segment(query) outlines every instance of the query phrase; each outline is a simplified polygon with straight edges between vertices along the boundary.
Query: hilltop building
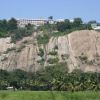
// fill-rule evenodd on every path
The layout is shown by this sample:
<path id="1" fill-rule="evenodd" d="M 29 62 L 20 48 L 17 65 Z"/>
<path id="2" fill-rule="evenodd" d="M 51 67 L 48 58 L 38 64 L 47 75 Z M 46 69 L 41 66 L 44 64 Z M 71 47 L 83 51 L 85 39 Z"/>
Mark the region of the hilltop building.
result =
<path id="1" fill-rule="evenodd" d="M 100 31 L 100 23 L 92 23 L 91 25 L 92 29 L 99 31 Z"/>
<path id="2" fill-rule="evenodd" d="M 66 20 L 64 19 L 59 19 L 55 20 L 43 19 L 18 19 L 17 22 L 18 27 L 24 27 L 29 24 L 37 26 L 39 26 L 49 23 L 50 24 L 54 24 L 58 22 L 64 22 Z M 73 22 L 75 20 L 70 20 L 68 21 Z"/>
<path id="3" fill-rule="evenodd" d="M 37 26 L 40 26 L 45 24 L 49 21 L 48 20 L 42 19 L 19 19 L 21 20 L 17 20 L 18 27 L 24 27 L 29 24 Z"/>

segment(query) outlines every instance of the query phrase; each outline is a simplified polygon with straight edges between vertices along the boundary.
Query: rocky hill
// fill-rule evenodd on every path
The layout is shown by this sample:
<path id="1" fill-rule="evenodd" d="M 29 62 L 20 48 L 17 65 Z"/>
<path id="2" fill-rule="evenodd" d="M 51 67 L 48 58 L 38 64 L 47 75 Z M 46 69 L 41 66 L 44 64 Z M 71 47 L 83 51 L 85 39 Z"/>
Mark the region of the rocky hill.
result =
<path id="1" fill-rule="evenodd" d="M 54 37 L 50 38 L 49 43 L 45 44 L 47 45 L 42 45 L 38 44 L 37 39 L 37 34 L 40 34 L 35 32 L 34 32 L 32 36 L 23 38 L 22 40 L 17 42 L 16 44 L 10 43 L 10 37 L 6 38 L 1 38 L 0 41 L 0 69 L 2 69 L 10 71 L 16 69 L 21 69 L 26 71 L 30 71 L 34 72 L 49 65 L 49 66 L 53 65 L 57 63 L 65 63 L 67 68 L 69 69 L 69 72 L 71 72 L 75 69 L 80 69 L 85 72 L 89 71 L 96 72 L 100 72 L 100 32 L 98 32 L 91 30 L 83 30 L 81 31 L 77 31 L 73 32 L 68 35 L 58 37 Z"/>

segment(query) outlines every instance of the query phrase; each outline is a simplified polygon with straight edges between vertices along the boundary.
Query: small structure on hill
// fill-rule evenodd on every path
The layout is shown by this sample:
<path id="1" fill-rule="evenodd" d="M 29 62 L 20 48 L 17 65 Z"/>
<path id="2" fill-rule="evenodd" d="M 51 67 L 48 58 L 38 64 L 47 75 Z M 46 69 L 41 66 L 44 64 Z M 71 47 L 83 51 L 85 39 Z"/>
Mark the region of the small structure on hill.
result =
<path id="1" fill-rule="evenodd" d="M 95 31 L 100 31 L 100 23 L 92 23 L 91 25 L 92 29 L 97 30 Z"/>

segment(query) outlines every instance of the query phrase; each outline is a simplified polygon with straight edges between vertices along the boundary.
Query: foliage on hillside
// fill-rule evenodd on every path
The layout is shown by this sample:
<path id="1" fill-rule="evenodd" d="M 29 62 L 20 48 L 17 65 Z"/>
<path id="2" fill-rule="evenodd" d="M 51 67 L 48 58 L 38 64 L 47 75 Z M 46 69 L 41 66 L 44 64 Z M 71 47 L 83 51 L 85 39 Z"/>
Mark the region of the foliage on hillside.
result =
<path id="1" fill-rule="evenodd" d="M 39 35 L 37 38 L 38 44 L 47 44 L 49 41 L 49 35 L 45 34 L 43 35 Z"/>
<path id="2" fill-rule="evenodd" d="M 33 26 L 29 24 L 25 26 L 27 27 L 23 28 L 18 28 L 17 25 L 17 20 L 13 18 L 9 19 L 11 20 L 7 20 L 3 19 L 5 20 L 0 20 L 0 37 L 4 37 L 11 36 L 12 38 L 12 42 L 15 42 L 23 38 L 23 37 L 31 35 L 34 29 L 34 26 Z"/>
<path id="3" fill-rule="evenodd" d="M 44 32 L 50 33 L 47 35 L 54 36 L 60 36 L 65 35 L 74 31 L 79 30 L 91 30 L 92 28 L 91 29 L 91 24 L 89 23 L 84 23 L 81 18 L 75 18 L 73 22 L 69 22 L 71 21 L 68 19 L 63 20 L 65 21 L 57 22 L 56 23 L 49 25 L 51 24 L 46 24 L 42 26 L 41 26 L 38 28 Z"/>
<path id="4" fill-rule="evenodd" d="M 81 72 L 83 71 L 78 70 L 74 70 L 72 73 L 68 73 L 68 70 L 66 66 L 66 63 L 60 63 L 50 66 L 44 68 L 46 69 L 42 69 L 39 71 L 34 73 L 30 72 L 26 72 L 18 69 L 11 72 L 8 72 L 4 70 L 0 70 L 0 90 L 5 90 L 7 86 L 13 86 L 17 88 L 17 89 L 28 90 L 47 90 L 64 91 L 91 91 L 96 91 L 100 90 L 100 73 L 90 73 L 92 72 L 85 73 Z"/>
<path id="5" fill-rule="evenodd" d="M 38 38 L 37 39 L 40 44 L 44 44 L 48 43 L 50 37 L 54 36 L 55 37 L 62 36 L 70 33 L 77 30 L 91 30 L 92 28 L 91 29 L 91 24 L 89 23 L 84 23 L 81 18 L 75 18 L 73 22 L 69 22 L 71 21 L 69 19 L 65 19 L 64 21 L 53 23 L 55 24 L 50 24 L 48 23 L 42 26 L 38 27 L 39 32 L 40 31 L 43 31 L 43 34 L 45 34 L 49 36 L 47 37 L 44 36 L 46 35 L 42 36 L 38 36 Z"/>
<path id="6" fill-rule="evenodd" d="M 85 24 L 83 22 L 81 18 L 76 18 L 75 17 L 74 22 L 71 22 L 67 19 L 66 19 L 62 22 L 57 22 L 53 24 L 50 24 L 48 23 L 37 28 L 39 29 L 36 30 L 41 31 L 43 31 L 44 35 L 42 36 L 38 36 L 37 39 L 39 44 L 44 44 L 48 43 L 50 37 L 53 36 L 58 36 L 65 35 L 76 30 L 78 30 L 91 29 L 91 25 L 89 23 Z M 12 42 L 15 42 L 23 38 L 24 37 L 31 35 L 34 29 L 34 25 L 28 24 L 29 25 L 25 25 L 27 26 L 23 28 L 18 28 L 17 25 L 17 20 L 14 18 L 9 19 L 11 20 L 0 20 L 0 37 L 4 37 L 11 36 L 12 38 Z M 49 19 L 50 20 L 52 17 L 49 18 Z"/>

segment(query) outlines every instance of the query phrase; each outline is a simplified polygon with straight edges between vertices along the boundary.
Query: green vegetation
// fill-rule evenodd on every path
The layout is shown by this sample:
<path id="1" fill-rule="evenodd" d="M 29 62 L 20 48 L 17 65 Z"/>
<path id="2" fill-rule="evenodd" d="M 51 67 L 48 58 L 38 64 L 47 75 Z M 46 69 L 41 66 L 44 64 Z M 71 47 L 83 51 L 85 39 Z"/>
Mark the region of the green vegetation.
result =
<path id="1" fill-rule="evenodd" d="M 69 19 L 65 19 L 64 21 L 55 23 L 53 24 L 49 24 L 49 23 L 39 27 L 39 29 L 45 33 L 48 33 L 49 36 L 60 36 L 65 35 L 77 30 L 91 30 L 92 29 L 91 26 L 90 22 L 88 23 L 84 23 L 81 18 L 74 18 L 74 21 L 72 22 L 71 23 Z M 52 18 L 52 17 L 53 16 L 49 17 Z"/>
<path id="2" fill-rule="evenodd" d="M 38 91 L 40 92 L 32 91 L 34 92 L 26 91 L 13 92 L 5 91 L 1 91 L 0 94 L 0 100 L 99 100 L 100 98 L 100 92 L 73 92 L 75 93 L 69 92 L 60 92 L 54 91 L 56 92 L 48 91 Z"/>
<path id="3" fill-rule="evenodd" d="M 43 36 L 39 35 L 37 38 L 38 44 L 47 44 L 49 41 L 49 36 L 47 34 L 41 35 Z"/>
<path id="4" fill-rule="evenodd" d="M 21 52 L 22 49 L 25 48 L 25 45 L 21 45 L 20 47 L 16 48 L 17 47 L 8 48 L 4 53 L 6 54 L 12 51 Z"/>
<path id="5" fill-rule="evenodd" d="M 15 51 L 16 49 L 16 47 L 11 47 L 13 48 L 8 48 L 4 53 L 6 54 L 12 51 Z"/>
<path id="6" fill-rule="evenodd" d="M 0 20 L 0 33 L 4 32 L 2 33 L 5 33 L 1 35 L 5 37 L 7 35 L 5 34 L 9 34 L 7 33 L 13 30 L 17 29 L 17 23 L 16 19 L 12 18 L 11 19 L 7 21 L 8 20 L 3 19 L 5 20 Z"/>
<path id="7" fill-rule="evenodd" d="M 15 43 L 16 41 L 20 40 L 24 37 L 26 37 L 32 35 L 33 30 L 29 30 L 26 28 L 19 28 L 15 30 L 11 33 L 12 41 L 13 42 Z"/>
<path id="8" fill-rule="evenodd" d="M 91 30 L 92 28 L 90 22 L 88 23 L 84 23 L 81 18 L 74 18 L 74 21 L 72 22 L 71 23 L 69 19 L 65 19 L 64 21 L 60 22 L 58 22 L 51 24 L 48 23 L 42 26 L 38 27 L 38 30 L 43 31 L 44 36 L 43 34 L 42 37 L 40 34 L 37 38 L 38 43 L 41 44 L 47 44 L 49 41 L 50 37 L 53 37 L 51 36 L 56 37 L 57 37 L 65 35 L 70 33 L 74 31 L 81 30 Z M 50 16 L 49 19 L 50 20 L 52 21 L 52 18 L 54 17 Z"/>
<path id="9" fill-rule="evenodd" d="M 62 54 L 61 56 L 63 61 L 64 60 L 65 60 L 69 58 L 69 54 Z"/>
<path id="10" fill-rule="evenodd" d="M 49 66 L 45 66 L 45 70 L 44 68 L 43 70 L 41 66 L 41 70 L 38 71 L 34 73 L 35 72 L 27 72 L 17 69 L 13 71 L 10 71 L 8 72 L 4 70 L 0 70 L 0 90 L 6 90 L 7 86 L 13 86 L 13 87 L 18 89 L 19 90 L 41 90 L 39 91 L 45 90 L 64 91 L 100 91 L 100 73 L 90 73 L 92 72 L 84 73 L 79 70 L 75 70 L 71 73 L 68 73 L 67 62 L 63 62 L 59 63 L 59 59 L 57 57 L 55 58 L 50 58 L 46 61 L 51 65 Z M 76 30 L 91 29 L 91 27 L 89 23 L 85 24 L 83 22 L 80 18 L 76 18 L 75 17 L 74 22 L 71 22 L 67 19 L 66 18 L 64 22 L 59 22 L 52 24 L 50 24 L 48 23 L 42 26 L 38 27 L 39 32 L 40 31 L 44 31 L 42 32 L 44 33 L 38 36 L 37 37 L 38 44 L 43 44 L 43 46 L 48 43 L 51 36 L 59 36 L 68 34 Z M 34 29 L 34 26 L 29 24 L 24 28 L 18 28 L 17 25 L 17 21 L 13 18 L 7 21 L 5 20 L 0 20 L 0 37 L 12 36 L 12 42 L 15 42 L 23 38 L 23 37 L 30 36 L 32 33 Z M 45 59 L 44 54 L 44 50 L 40 48 L 39 51 L 38 55 L 42 58 L 38 61 L 36 61 L 42 65 L 40 66 L 44 65 Z M 11 48 L 7 49 L 6 53 L 13 51 L 20 52 L 24 47 L 25 49 L 25 45 L 23 45 L 18 48 Z M 58 46 L 54 46 L 54 51 L 49 52 L 49 55 L 56 56 L 57 54 L 57 52 Z M 79 59 L 83 61 L 83 62 L 87 62 L 87 61 L 88 59 L 84 54 L 80 56 L 79 55 Z M 60 56 L 63 58 L 61 59 L 65 60 L 69 58 L 69 55 L 66 55 L 64 54 Z M 0 96 L 3 100 L 5 98 L 9 95 L 3 94 Z M 1 60 L 4 61 L 8 59 L 6 56 L 5 58 Z M 51 16 L 50 15 L 49 20 L 51 20 L 54 18 Z M 28 41 L 24 41 L 23 43 L 28 43 Z M 93 62 L 88 62 L 89 63 L 91 64 Z M 72 96 L 71 100 L 74 98 Z M 16 99 L 13 100 L 17 100 L 17 97 Z"/>
<path id="11" fill-rule="evenodd" d="M 8 21 L 4 19 L 5 20 L 0 20 L 0 37 L 5 37 L 10 35 L 10 32 L 17 29 L 17 23 L 16 19 L 12 18 L 9 20 Z"/>
<path id="12" fill-rule="evenodd" d="M 83 64 L 84 63 L 91 64 L 91 61 L 88 61 L 88 57 L 86 55 L 82 54 L 79 56 L 79 58 Z"/>
<path id="13" fill-rule="evenodd" d="M 90 25 L 91 24 L 83 24 L 83 22 L 81 18 L 74 18 L 74 20 L 75 21 L 71 22 L 67 19 L 66 18 L 64 22 L 58 22 L 57 25 L 57 30 L 61 32 L 69 31 L 70 33 L 70 31 L 81 30 L 88 29 L 92 29 Z"/>
<path id="14" fill-rule="evenodd" d="M 45 56 L 44 55 L 44 50 L 41 48 L 40 47 L 38 55 L 41 57 Z"/>
<path id="15" fill-rule="evenodd" d="M 25 48 L 25 45 L 22 45 L 18 48 L 16 48 L 16 52 L 21 52 L 22 49 Z"/>
<path id="16" fill-rule="evenodd" d="M 44 65 L 45 60 L 43 59 L 45 58 L 40 58 L 42 59 L 37 61 L 40 65 Z"/>
<path id="17" fill-rule="evenodd" d="M 79 56 L 79 58 L 83 61 L 87 61 L 88 60 L 87 56 Z"/>
<path id="18" fill-rule="evenodd" d="M 58 50 L 58 46 L 56 45 L 55 44 L 54 50 Z"/>
<path id="19" fill-rule="evenodd" d="M 10 51 L 16 50 L 16 48 L 14 47 L 10 48 L 7 49 L 8 53 Z"/>
<path id="20" fill-rule="evenodd" d="M 58 54 L 57 51 L 52 51 L 48 53 L 50 54 L 49 55 L 57 56 L 56 55 Z"/>
<path id="21" fill-rule="evenodd" d="M 71 22 L 67 19 L 66 18 L 64 22 L 59 22 L 52 24 L 48 23 L 37 28 L 37 31 L 43 31 L 44 35 L 39 35 L 37 38 L 39 44 L 44 44 L 48 43 L 51 36 L 59 36 L 69 34 L 69 33 L 74 31 L 77 30 L 91 29 L 91 25 L 90 22 L 86 24 L 84 24 L 81 18 L 76 18 L 75 17 L 74 22 Z M 12 42 L 16 43 L 16 41 L 20 40 L 24 37 L 32 35 L 32 33 L 34 30 L 34 25 L 29 24 L 27 25 L 23 28 L 21 28 L 17 27 L 17 20 L 14 18 L 9 19 L 11 20 L 0 20 L 0 37 L 4 37 L 11 36 L 12 38 Z M 52 21 L 53 20 L 53 16 L 51 16 L 47 19 L 50 21 Z"/>
<path id="22" fill-rule="evenodd" d="M 8 72 L 4 70 L 0 70 L 0 90 L 6 90 L 7 86 L 13 86 L 19 90 L 21 89 L 24 90 L 41 90 L 39 91 L 46 90 L 63 91 L 95 91 L 100 91 L 100 73 L 93 73 L 89 72 L 87 73 L 83 73 L 83 72 L 79 70 L 75 70 L 71 73 L 68 73 L 67 63 L 65 62 L 61 62 L 63 63 L 54 63 L 54 65 L 46 66 L 45 69 L 42 69 L 34 73 L 30 72 L 26 72 L 18 69 L 14 70 L 15 71 Z"/>
<path id="23" fill-rule="evenodd" d="M 53 64 L 58 63 L 59 59 L 57 58 L 49 58 L 47 62 L 50 64 Z"/>
<path id="24" fill-rule="evenodd" d="M 44 65 L 44 60 L 45 62 L 44 55 L 44 51 L 41 47 L 39 50 L 38 56 L 42 57 L 41 58 L 41 59 L 37 61 L 40 65 Z"/>
<path id="25" fill-rule="evenodd" d="M 7 20 L 3 19 L 5 20 L 0 20 L 0 37 L 4 37 L 11 36 L 12 38 L 12 42 L 14 42 L 14 43 L 19 40 L 26 36 L 27 36 L 31 35 L 34 29 L 34 26 L 29 24 L 25 26 L 27 27 L 23 28 L 18 28 L 17 25 L 17 20 L 14 18 L 9 19 L 11 20 Z"/>

